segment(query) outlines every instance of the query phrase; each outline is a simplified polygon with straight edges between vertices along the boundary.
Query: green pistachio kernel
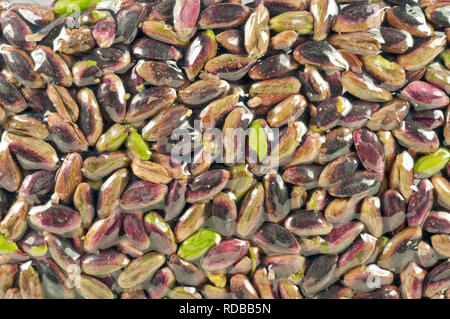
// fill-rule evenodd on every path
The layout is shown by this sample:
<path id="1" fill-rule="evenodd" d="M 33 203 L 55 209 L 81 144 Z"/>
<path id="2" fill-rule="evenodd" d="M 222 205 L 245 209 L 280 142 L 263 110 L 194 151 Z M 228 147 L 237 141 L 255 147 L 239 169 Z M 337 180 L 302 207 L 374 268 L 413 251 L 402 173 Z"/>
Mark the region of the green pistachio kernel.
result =
<path id="1" fill-rule="evenodd" d="M 46 255 L 48 250 L 47 245 L 42 245 L 38 246 L 34 246 L 32 247 L 27 251 L 28 255 L 35 257 L 41 257 Z"/>
<path id="2" fill-rule="evenodd" d="M 261 119 L 253 121 L 250 127 L 249 134 L 249 146 L 251 150 L 255 151 L 258 157 L 259 162 L 262 162 L 266 156 L 268 152 L 268 144 L 265 130 L 261 125 Z"/>
<path id="3" fill-rule="evenodd" d="M 150 223 L 150 224 L 154 225 L 159 228 L 159 229 L 170 237 L 172 236 L 171 230 L 167 223 L 154 212 L 149 212 L 145 217 L 146 222 Z"/>
<path id="4" fill-rule="evenodd" d="M 414 166 L 414 174 L 425 176 L 431 176 L 436 174 L 444 168 L 450 159 L 450 151 L 444 147 L 440 147 L 436 152 L 420 157 L 416 162 Z"/>
<path id="5" fill-rule="evenodd" d="M 116 123 L 107 130 L 99 139 L 96 146 L 99 153 L 102 153 L 108 151 L 114 151 L 119 149 L 127 139 L 128 135 L 127 129 L 121 125 Z"/>
<path id="6" fill-rule="evenodd" d="M 177 254 L 182 258 L 186 260 L 194 260 L 204 255 L 208 250 L 221 241 L 221 237 L 220 234 L 209 228 L 202 228 L 197 231 L 185 240 L 181 245 L 178 250 Z"/>
<path id="7" fill-rule="evenodd" d="M 230 168 L 231 176 L 231 180 L 230 178 L 231 183 L 230 188 L 231 192 L 235 195 L 237 200 L 239 200 L 245 195 L 249 188 L 253 185 L 254 181 L 253 175 L 248 169 L 248 164 L 235 164 Z"/>
<path id="8" fill-rule="evenodd" d="M 149 160 L 151 156 L 151 152 L 149 147 L 147 143 L 137 131 L 136 129 L 132 128 L 129 133 L 126 143 L 126 146 L 129 151 L 136 157 L 142 160 Z"/>
<path id="9" fill-rule="evenodd" d="M 91 4 L 100 2 L 102 0 L 59 0 L 55 3 L 54 8 L 54 12 L 59 16 L 68 16 L 75 13 L 79 13 L 87 9 L 88 9 Z"/>
<path id="10" fill-rule="evenodd" d="M 293 30 L 300 34 L 309 34 L 313 29 L 313 18 L 312 14 L 306 11 L 289 11 L 274 17 L 270 20 L 270 26 L 274 31 L 279 32 L 287 30 Z"/>
<path id="11" fill-rule="evenodd" d="M 8 240 L 3 234 L 0 234 L 0 254 L 4 254 L 13 252 L 17 250 L 18 250 L 18 248 L 15 242 L 13 241 Z"/>

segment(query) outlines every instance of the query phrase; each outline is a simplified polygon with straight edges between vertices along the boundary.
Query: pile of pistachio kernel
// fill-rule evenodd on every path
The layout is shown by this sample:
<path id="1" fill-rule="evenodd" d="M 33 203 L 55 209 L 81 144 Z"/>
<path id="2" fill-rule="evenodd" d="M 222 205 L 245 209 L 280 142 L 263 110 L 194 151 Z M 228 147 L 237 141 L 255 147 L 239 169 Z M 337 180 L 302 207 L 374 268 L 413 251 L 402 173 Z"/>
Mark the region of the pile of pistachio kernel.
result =
<path id="1" fill-rule="evenodd" d="M 33 4 L 0 2 L 0 124 L 2 132 L 0 147 L 0 297 L 8 298 L 366 298 L 450 299 L 450 152 L 447 146 L 450 142 L 450 48 L 450 2 L 438 0 L 390 0 L 382 1 L 326 0 L 72 0 L 59 0 L 49 8 Z M 227 133 L 245 132 L 243 140 Z"/>

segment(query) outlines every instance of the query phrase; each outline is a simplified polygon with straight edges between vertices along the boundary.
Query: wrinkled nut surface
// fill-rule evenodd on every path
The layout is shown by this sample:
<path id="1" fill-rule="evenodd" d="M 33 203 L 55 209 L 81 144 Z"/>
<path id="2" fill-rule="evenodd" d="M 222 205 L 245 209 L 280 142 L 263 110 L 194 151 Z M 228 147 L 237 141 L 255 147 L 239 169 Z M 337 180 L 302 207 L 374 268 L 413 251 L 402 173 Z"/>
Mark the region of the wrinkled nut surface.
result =
<path id="1" fill-rule="evenodd" d="M 372 1 L 350 0 L 154 0 L 150 1 L 58 0 L 51 6 L 0 1 L 1 56 L 0 73 L 0 298 L 11 299 L 203 299 L 422 299 L 450 299 L 450 48 L 449 2 L 440 0 L 404 0 Z"/>

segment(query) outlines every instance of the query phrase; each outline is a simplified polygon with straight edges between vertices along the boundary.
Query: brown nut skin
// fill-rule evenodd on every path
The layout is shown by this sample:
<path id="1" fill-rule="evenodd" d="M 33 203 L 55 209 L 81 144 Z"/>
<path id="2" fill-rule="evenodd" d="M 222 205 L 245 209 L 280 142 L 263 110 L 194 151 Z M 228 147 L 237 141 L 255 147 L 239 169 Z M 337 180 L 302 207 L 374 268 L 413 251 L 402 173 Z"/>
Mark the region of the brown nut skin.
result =
<path id="1" fill-rule="evenodd" d="M 387 285 L 391 284 L 394 278 L 394 274 L 387 270 L 383 269 L 379 267 L 375 264 L 370 265 L 357 267 L 347 272 L 343 277 L 342 283 L 357 292 L 368 292 L 377 289 L 382 285 Z"/>
<path id="2" fill-rule="evenodd" d="M 202 32 L 193 39 L 187 49 L 185 55 L 185 64 L 184 69 L 187 76 L 190 81 L 196 78 L 207 62 L 216 56 L 217 52 L 217 43 L 213 31 L 209 31 L 205 32 Z"/>
<path id="3" fill-rule="evenodd" d="M 14 112 L 20 112 L 26 109 L 27 105 L 25 99 L 17 88 L 11 83 L 2 77 L 0 77 L 0 105 L 5 109 Z"/>
<path id="4" fill-rule="evenodd" d="M 395 286 L 391 285 L 383 285 L 383 286 L 376 290 L 372 292 L 360 293 L 353 295 L 352 299 L 400 299 L 400 293 L 399 289 Z"/>
<path id="5" fill-rule="evenodd" d="M 127 185 L 130 178 L 129 170 L 123 168 L 116 171 L 112 174 L 105 180 L 100 189 L 98 193 L 97 200 L 96 211 L 99 218 L 105 218 L 109 216 L 112 212 L 118 208 L 120 198 Z"/>
<path id="6" fill-rule="evenodd" d="M 432 26 L 426 22 L 425 16 L 422 10 L 417 6 L 410 6 L 408 9 L 404 6 L 396 6 L 386 10 L 386 21 L 392 26 L 398 29 L 404 30 L 408 31 L 411 35 L 419 37 L 424 37 L 433 36 L 434 30 Z"/>
<path id="7" fill-rule="evenodd" d="M 278 55 L 274 55 L 261 61 L 253 66 L 248 73 L 249 77 L 254 80 L 265 80 L 281 76 L 294 70 L 298 67 L 298 65 L 292 56 L 284 54 L 280 54 Z"/>
<path id="8" fill-rule="evenodd" d="M 342 74 L 342 83 L 345 89 L 349 91 L 353 95 L 361 99 L 373 102 L 386 102 L 392 100 L 392 94 L 386 89 L 376 84 L 366 75 L 360 75 L 350 71 L 347 71 Z"/>
<path id="9" fill-rule="evenodd" d="M 73 202 L 75 207 L 79 212 L 82 220 L 82 224 L 85 229 L 89 228 L 92 223 L 94 217 L 95 211 L 94 195 L 94 191 L 92 187 L 87 183 L 81 183 L 76 187 L 73 198 Z"/>
<path id="10" fill-rule="evenodd" d="M 389 232 L 393 231 L 399 227 L 405 222 L 406 214 L 406 202 L 402 196 L 397 190 L 389 189 L 382 196 L 382 200 L 381 204 L 383 219 L 383 233 Z"/>
<path id="11" fill-rule="evenodd" d="M 45 240 L 48 246 L 49 253 L 52 258 L 61 269 L 67 272 L 73 271 L 72 267 L 79 267 L 79 259 L 81 256 L 79 252 L 77 251 L 69 240 L 47 232 L 45 232 L 44 235 Z"/>
<path id="12" fill-rule="evenodd" d="M 200 128 L 204 131 L 206 131 L 213 128 L 225 118 L 227 114 L 231 112 L 236 106 L 239 101 L 240 94 L 238 88 L 233 88 L 228 95 L 211 102 L 205 107 L 199 115 L 200 119 Z"/>
<path id="13" fill-rule="evenodd" d="M 431 210 L 433 203 L 433 187 L 432 183 L 428 180 L 424 178 L 417 186 L 417 191 L 414 192 L 409 201 L 407 210 L 408 224 L 410 226 L 422 226 L 429 214 Z"/>
<path id="14" fill-rule="evenodd" d="M 123 121 L 126 113 L 127 107 L 125 97 L 125 89 L 121 78 L 116 75 L 112 73 L 107 73 L 101 77 L 97 94 L 98 101 L 105 115 L 110 119 L 115 122 L 119 122 Z"/>
<path id="15" fill-rule="evenodd" d="M 450 234 L 450 213 L 449 213 L 445 211 L 431 211 L 425 221 L 423 225 L 423 229 L 430 233 L 439 233 Z"/>
<path id="16" fill-rule="evenodd" d="M 379 131 L 381 130 L 386 131 L 394 129 L 408 114 L 410 107 L 410 103 L 403 99 L 395 98 L 390 101 L 384 104 L 378 111 L 374 112 L 369 120 L 366 125 L 370 130 L 375 131 Z"/>
<path id="17" fill-rule="evenodd" d="M 242 299 L 259 299 L 258 293 L 257 292 L 249 280 L 245 275 L 239 274 L 237 274 L 230 278 L 230 291 L 233 295 L 235 298 Z"/>
<path id="18" fill-rule="evenodd" d="M 224 236 L 230 236 L 234 234 L 236 228 L 237 212 L 236 202 L 233 196 L 233 194 L 221 192 L 214 197 L 211 207 L 211 219 L 210 217 L 211 228 L 215 230 L 219 233 Z"/>
<path id="19" fill-rule="evenodd" d="M 421 239 L 422 237 L 422 232 L 420 228 L 416 227 L 407 227 L 402 230 L 391 238 L 391 239 L 384 249 L 377 262 L 380 267 L 390 270 L 398 274 L 414 257 L 415 253 L 415 248 Z"/>
<path id="20" fill-rule="evenodd" d="M 334 0 L 321 1 L 317 0 L 312 0 L 310 4 L 310 10 L 313 16 L 314 20 L 314 33 L 313 40 L 318 41 L 324 40 L 327 36 L 330 30 L 332 23 L 334 19 L 338 14 L 339 8 Z"/>
<path id="21" fill-rule="evenodd" d="M 326 165 L 319 176 L 318 183 L 319 186 L 327 189 L 332 187 L 339 183 L 341 180 L 351 176 L 356 170 L 359 164 L 357 153 L 352 152 L 341 156 Z"/>
<path id="22" fill-rule="evenodd" d="M 213 170 L 204 173 L 198 176 L 191 181 L 188 185 L 188 189 L 186 193 L 186 201 L 189 203 L 195 203 L 207 200 L 212 198 L 220 192 L 226 185 L 230 176 L 229 172 L 225 170 Z"/>
<path id="23" fill-rule="evenodd" d="M 151 248 L 155 249 L 155 250 L 165 254 L 170 255 L 175 253 L 177 249 L 176 240 L 173 231 L 160 215 L 155 212 L 150 212 L 145 216 L 144 221 L 145 228 L 147 231 L 151 244 Z M 173 230 L 176 231 L 176 229 Z"/>
<path id="24" fill-rule="evenodd" d="M 19 48 L 24 50 L 31 51 L 36 47 L 36 42 L 27 41 L 27 36 L 32 34 L 32 30 L 27 24 L 21 17 L 20 15 L 13 11 L 8 10 L 1 12 L 0 17 L 0 24 L 4 35 L 7 41 L 12 45 Z"/>
<path id="25" fill-rule="evenodd" d="M 99 276 L 107 275 L 119 270 L 127 266 L 130 261 L 127 256 L 113 249 L 109 249 L 100 252 L 96 254 L 84 254 L 80 261 L 81 268 L 84 273 L 88 275 Z"/>
<path id="26" fill-rule="evenodd" d="M 125 151 L 113 151 L 115 152 L 110 152 L 97 156 L 93 156 L 86 158 L 83 162 L 83 166 L 82 171 L 84 177 L 93 180 L 99 180 L 107 176 L 116 170 L 122 168 L 126 167 L 130 164 L 131 160 L 129 154 Z"/>
<path id="27" fill-rule="evenodd" d="M 153 59 L 162 60 L 173 60 L 178 61 L 182 56 L 181 52 L 174 46 L 168 45 L 159 41 L 149 38 L 140 38 L 135 41 L 132 45 L 132 51 L 133 55 L 139 58 Z"/>
<path id="28" fill-rule="evenodd" d="M 71 199 L 72 195 L 76 188 L 82 181 L 82 174 L 81 170 L 82 164 L 82 158 L 80 154 L 76 153 L 69 153 L 63 160 L 63 162 L 57 173 L 55 181 L 55 190 L 52 196 L 52 200 L 56 203 L 60 201 L 67 203 Z"/>
<path id="29" fill-rule="evenodd" d="M 208 219 L 211 215 L 211 205 L 207 202 L 199 202 L 201 203 L 196 203 L 189 207 L 178 220 L 177 224 L 174 228 L 174 232 L 175 236 L 177 242 L 182 242 L 200 228 Z"/>
<path id="30" fill-rule="evenodd" d="M 294 153 L 289 161 L 285 164 L 284 164 L 283 168 L 288 168 L 300 164 L 308 164 L 313 162 L 319 154 L 322 144 L 322 138 L 320 134 L 315 132 L 309 131 L 304 137 L 301 144 Z"/>
<path id="31" fill-rule="evenodd" d="M 192 286 L 200 286 L 206 281 L 206 277 L 203 271 L 192 263 L 188 261 L 181 259 L 178 255 L 174 254 L 169 258 L 168 265 L 174 273 L 177 282 L 187 285 Z"/>
<path id="32" fill-rule="evenodd" d="M 244 39 L 243 34 L 240 30 L 236 29 L 229 29 L 231 30 L 226 30 L 216 35 L 216 41 L 220 44 L 228 51 L 233 54 L 237 54 L 240 55 L 245 54 Z"/>
<path id="33" fill-rule="evenodd" d="M 67 87 L 72 86 L 73 80 L 71 72 L 67 64 L 63 58 L 56 53 L 50 48 L 46 46 L 41 45 L 31 52 L 31 57 L 33 58 L 35 65 L 35 70 L 38 71 L 44 80 L 44 81 Z"/>
<path id="34" fill-rule="evenodd" d="M 134 158 L 131 164 L 131 167 L 133 171 L 133 174 L 143 180 L 149 181 L 154 183 L 167 184 L 172 180 L 169 173 L 164 166 L 159 164 L 148 161 L 143 161 L 137 158 Z"/>
<path id="35" fill-rule="evenodd" d="M 102 117 L 100 107 L 95 96 L 94 92 L 88 88 L 82 88 L 77 94 L 77 99 L 79 103 L 80 108 L 80 112 L 78 120 L 78 124 L 81 130 L 85 136 L 89 146 L 95 146 L 98 140 L 102 134 L 104 126 Z"/>
<path id="36" fill-rule="evenodd" d="M 23 299 L 44 299 L 44 294 L 41 279 L 40 281 L 39 275 L 35 268 L 31 265 L 31 261 L 21 266 L 19 277 L 19 285 L 20 293 Z"/>
<path id="37" fill-rule="evenodd" d="M 290 121 L 296 120 L 302 115 L 306 108 L 307 104 L 306 100 L 304 96 L 300 94 L 294 94 L 289 97 L 276 105 L 275 107 L 268 112 L 267 117 L 267 123 L 272 127 L 280 127 L 286 124 Z"/>
<path id="38" fill-rule="evenodd" d="M 338 49 L 342 49 L 354 54 L 362 56 L 371 55 L 375 55 L 379 53 L 381 49 L 382 45 L 379 40 L 377 36 L 371 33 L 367 32 L 352 32 L 350 33 L 345 33 L 333 34 L 328 37 L 327 40 L 329 43 Z"/>
<path id="39" fill-rule="evenodd" d="M 27 87 L 34 88 L 43 88 L 45 84 L 38 72 L 34 70 L 35 65 L 32 59 L 26 52 L 12 46 L 4 45 L 0 48 L 0 52 L 6 65 L 16 80 L 23 85 Z"/>
<path id="40" fill-rule="evenodd" d="M 175 88 L 179 88 L 185 85 L 187 81 L 182 70 L 178 68 L 176 64 L 171 63 L 167 62 L 153 61 L 146 61 L 141 60 L 136 67 L 136 73 L 140 76 L 146 81 L 151 84 L 155 86 L 167 86 Z"/>
<path id="41" fill-rule="evenodd" d="M 380 27 L 380 32 L 383 39 L 385 43 L 381 43 L 381 47 L 382 51 L 397 54 L 401 54 L 405 52 L 412 47 L 414 42 L 412 37 L 410 33 L 405 30 L 400 30 L 395 28 L 387 27 Z"/>
<path id="42" fill-rule="evenodd" d="M 434 250 L 441 256 L 447 259 L 450 255 L 449 242 L 450 244 L 450 235 L 446 234 L 439 234 L 431 236 L 431 243 Z"/>
<path id="43" fill-rule="evenodd" d="M 377 238 L 367 233 L 362 233 L 358 237 L 353 244 L 342 253 L 339 258 L 337 272 L 337 276 L 344 274 L 349 270 L 355 267 L 365 264 L 376 250 Z"/>
<path id="44" fill-rule="evenodd" d="M 2 143 L 6 142 L 11 152 L 13 153 L 23 169 L 55 169 L 59 160 L 55 149 L 49 144 L 43 141 L 30 137 L 20 136 L 7 132 L 2 135 Z"/>
<path id="45" fill-rule="evenodd" d="M 447 39 L 443 36 L 431 36 L 428 40 L 416 46 L 411 50 L 404 54 L 397 56 L 397 62 L 407 71 L 415 71 L 419 70 L 423 68 L 437 57 L 445 48 L 446 43 Z"/>
<path id="46" fill-rule="evenodd" d="M 333 227 L 324 217 L 322 213 L 317 211 L 311 211 L 301 210 L 293 213 L 286 219 L 284 223 L 284 227 L 290 232 L 298 236 L 303 237 L 316 236 L 321 235 L 325 235 L 329 234 Z"/>
<path id="47" fill-rule="evenodd" d="M 448 272 L 450 265 L 450 261 L 446 261 L 431 269 L 433 270 L 429 271 L 425 279 L 423 291 L 424 296 L 430 298 L 435 295 L 442 290 L 448 289 L 450 282 Z"/>
<path id="48" fill-rule="evenodd" d="M 413 178 L 413 171 L 414 160 L 408 152 L 403 152 L 397 155 L 392 165 L 391 170 L 389 177 L 389 182 L 390 188 L 398 190 L 402 195 L 407 203 L 411 197 L 413 193 L 413 187 L 414 183 Z"/>
<path id="49" fill-rule="evenodd" d="M 337 278 L 335 276 L 337 267 L 338 255 L 334 254 L 330 254 L 326 255 L 321 255 L 315 258 L 309 265 L 303 278 L 300 286 L 304 295 L 310 297 L 323 290 L 327 288 L 335 282 Z"/>
<path id="50" fill-rule="evenodd" d="M 17 264 L 3 264 L 5 265 L 0 265 L 0 293 L 4 299 L 5 293 L 8 289 L 12 287 L 14 282 L 14 277 L 17 272 L 18 268 Z"/>
<path id="51" fill-rule="evenodd" d="M 423 282 L 428 272 L 422 268 L 414 262 L 410 262 L 407 267 L 406 267 L 400 272 L 401 288 L 402 297 L 406 299 L 422 299 Z"/>
<path id="52" fill-rule="evenodd" d="M 23 176 L 20 168 L 16 162 L 13 158 L 10 150 L 7 143 L 1 141 L 0 146 L 0 160 L 3 164 L 1 165 L 0 172 L 0 187 L 10 192 L 14 192 L 18 190 L 21 185 Z"/>
<path id="53" fill-rule="evenodd" d="M 17 200 L 12 204 L 7 213 L 4 217 L 0 224 L 0 231 L 8 240 L 15 241 L 21 238 L 25 232 L 27 228 L 27 222 L 28 204 L 21 200 Z"/>
<path id="54" fill-rule="evenodd" d="M 303 91 L 310 101 L 323 101 L 329 98 L 331 93 L 330 84 L 326 81 L 317 68 L 311 65 L 306 64 L 303 72 L 299 71 L 299 77 L 302 84 Z"/>
<path id="55" fill-rule="evenodd" d="M 211 102 L 215 99 L 224 95 L 229 90 L 230 86 L 227 82 L 220 79 L 214 76 L 200 74 L 201 79 L 178 91 L 178 101 L 193 108 L 195 108 L 207 103 Z"/>
<path id="56" fill-rule="evenodd" d="M 2 128 L 3 128 L 11 132 L 43 140 L 47 138 L 49 134 L 48 128 L 44 122 L 35 117 L 31 115 L 25 114 L 9 114 L 4 120 L 1 124 Z"/>
<path id="57" fill-rule="evenodd" d="M 278 33 L 270 38 L 269 47 L 269 51 L 274 51 L 281 50 L 286 52 L 291 50 L 294 45 L 298 40 L 299 38 L 297 33 L 293 30 L 287 30 Z"/>
<path id="58" fill-rule="evenodd" d="M 412 121 L 405 120 L 400 123 L 397 128 L 392 131 L 400 145 L 413 150 L 418 153 L 429 154 L 435 152 L 439 147 L 440 142 L 438 137 L 436 133 L 423 124 Z"/>
<path id="59" fill-rule="evenodd" d="M 56 145 L 61 152 L 83 152 L 87 151 L 88 147 L 88 143 L 83 133 L 77 125 L 70 121 L 66 119 L 57 113 L 52 113 L 47 116 L 46 120 L 49 128 L 50 138 Z"/>
<path id="60" fill-rule="evenodd" d="M 236 232 L 239 236 L 244 238 L 252 234 L 259 226 L 261 222 L 262 216 L 264 209 L 264 189 L 262 183 L 256 183 L 247 192 L 245 196 L 242 201 L 238 215 L 238 218 L 236 228 Z"/>
<path id="61" fill-rule="evenodd" d="M 121 209 L 125 211 L 144 210 L 144 211 L 153 206 L 163 201 L 164 201 L 168 191 L 168 187 L 163 184 L 158 184 L 146 181 L 139 180 L 127 186 L 127 187 L 123 192 L 119 202 Z"/>
<path id="62" fill-rule="evenodd" d="M 54 45 L 55 51 L 70 55 L 75 55 L 79 54 L 84 53 L 92 49 L 96 44 L 95 40 L 92 35 L 91 29 L 86 26 L 82 26 L 79 28 L 75 28 L 71 29 L 63 27 L 60 33 L 54 41 Z"/>
<path id="63" fill-rule="evenodd" d="M 163 255 L 155 252 L 151 252 L 143 256 L 133 260 L 118 277 L 118 284 L 123 288 L 131 288 L 151 278 L 156 271 L 165 263 L 166 259 L 167 258 Z"/>
<path id="64" fill-rule="evenodd" d="M 351 32 L 364 31 L 375 28 L 379 27 L 383 21 L 384 13 L 380 4 L 376 3 L 354 3 L 356 4 L 351 4 L 341 10 L 334 21 L 333 20 L 332 30 L 339 33 L 344 32 Z"/>
<path id="65" fill-rule="evenodd" d="M 228 3 L 221 3 L 211 6 L 210 6 L 202 11 L 199 17 L 198 24 L 201 29 L 231 28 L 243 24 L 247 19 L 249 15 L 250 11 L 248 8 L 240 4 Z"/>
<path id="66" fill-rule="evenodd" d="M 120 211 L 114 211 L 110 216 L 104 219 L 99 219 L 90 227 L 85 236 L 84 245 L 84 251 L 89 253 L 93 253 L 100 249 L 105 249 L 114 246 L 118 242 L 119 238 L 119 232 L 121 228 L 122 224 L 122 215 Z"/>
<path id="67" fill-rule="evenodd" d="M 273 253 L 280 254 L 298 254 L 300 251 L 300 246 L 297 241 L 295 237 L 283 227 L 277 224 L 271 223 L 264 223 L 252 236 L 252 240 L 267 254 Z"/>
<path id="68" fill-rule="evenodd" d="M 301 64 L 312 64 L 325 71 L 339 71 L 348 70 L 349 66 L 347 62 L 337 50 L 332 46 L 325 41 L 309 41 L 299 45 L 294 51 L 293 55 L 296 61 Z"/>
<path id="69" fill-rule="evenodd" d="M 126 122 L 130 122 L 131 123 L 136 122 L 150 118 L 156 115 L 160 112 L 168 108 L 175 100 L 177 96 L 176 89 L 163 86 L 164 87 L 155 87 L 144 90 L 135 95 L 131 100 L 128 106 L 128 109 L 125 118 Z"/>
<path id="70" fill-rule="evenodd" d="M 450 184 L 448 180 L 444 177 L 439 175 L 436 175 L 431 178 L 431 181 L 434 187 L 434 193 L 436 197 L 436 203 L 443 208 L 448 209 L 449 209 L 450 205 Z"/>
<path id="71" fill-rule="evenodd" d="M 173 286 L 176 280 L 173 271 L 168 267 L 163 267 L 157 271 L 148 284 L 145 288 L 148 294 L 150 299 L 161 299 L 166 296 L 169 291 Z"/>
<path id="72" fill-rule="evenodd" d="M 54 109 L 66 120 L 71 121 L 75 123 L 79 116 L 79 108 L 76 102 L 73 98 L 68 90 L 64 87 L 56 85 L 49 83 L 46 90 L 47 95 L 53 105 Z"/>

